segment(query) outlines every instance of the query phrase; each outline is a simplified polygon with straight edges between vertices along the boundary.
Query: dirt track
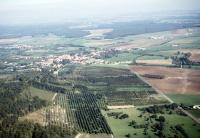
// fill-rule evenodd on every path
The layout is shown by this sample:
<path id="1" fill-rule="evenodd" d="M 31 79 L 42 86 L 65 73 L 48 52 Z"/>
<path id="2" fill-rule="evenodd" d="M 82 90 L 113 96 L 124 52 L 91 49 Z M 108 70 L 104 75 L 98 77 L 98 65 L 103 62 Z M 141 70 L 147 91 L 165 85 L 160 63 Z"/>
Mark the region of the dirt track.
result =
<path id="1" fill-rule="evenodd" d="M 134 108 L 134 106 L 132 105 L 123 105 L 121 106 L 107 106 L 108 109 L 121 109 Z"/>
<path id="2" fill-rule="evenodd" d="M 172 63 L 172 61 L 167 59 L 156 59 L 152 60 L 136 60 L 136 62 L 140 64 L 144 64 L 157 65 L 171 65 Z"/>
<path id="3" fill-rule="evenodd" d="M 130 70 L 136 72 L 140 75 L 148 74 L 157 75 L 163 75 L 164 77 L 164 79 L 160 79 L 146 78 L 144 79 L 148 82 L 153 86 L 158 89 L 165 93 L 179 93 L 183 94 L 185 93 L 196 94 L 200 94 L 200 71 L 191 70 L 187 69 L 172 68 L 162 67 L 144 66 L 133 66 L 129 69 L 132 69 Z"/>
<path id="4" fill-rule="evenodd" d="M 91 134 L 83 133 L 79 133 L 74 137 L 77 138 L 114 138 L 112 134 Z"/>

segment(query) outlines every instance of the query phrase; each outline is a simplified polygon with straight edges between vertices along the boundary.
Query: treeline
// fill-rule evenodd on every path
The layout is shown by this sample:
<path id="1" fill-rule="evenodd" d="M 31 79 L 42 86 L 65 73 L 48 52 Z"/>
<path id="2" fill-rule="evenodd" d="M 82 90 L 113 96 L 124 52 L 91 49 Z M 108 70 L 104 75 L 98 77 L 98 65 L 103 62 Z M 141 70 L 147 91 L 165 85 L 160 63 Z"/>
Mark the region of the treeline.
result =
<path id="1" fill-rule="evenodd" d="M 47 102 L 38 98 L 39 97 L 30 97 L 22 96 L 21 92 L 22 93 L 26 87 L 24 83 L 20 82 L 10 82 L 6 83 L 4 82 L 0 82 L 0 107 L 1 111 L 0 114 L 0 119 L 5 118 L 5 117 L 14 115 L 21 116 L 29 112 L 31 112 L 42 107 L 47 105 Z"/>
<path id="2" fill-rule="evenodd" d="M 42 83 L 35 81 L 33 81 L 31 82 L 32 86 L 33 86 L 40 89 L 43 89 L 55 92 L 61 93 L 65 93 L 65 90 L 67 89 L 58 86 L 52 85 L 46 83 Z"/>
<path id="3" fill-rule="evenodd" d="M 150 125 L 151 129 L 152 132 L 157 136 L 162 138 L 166 137 L 166 134 L 164 132 L 166 123 L 166 119 L 164 115 L 159 115 L 162 114 L 177 114 L 185 116 L 185 115 L 178 107 L 179 105 L 175 103 L 171 103 L 173 104 L 157 105 L 151 106 L 140 109 L 139 110 L 143 111 L 144 114 L 146 112 L 151 115 L 150 116 L 146 118 L 145 116 L 145 120 L 149 126 L 150 122 L 152 125 Z M 180 137 L 179 134 L 179 133 L 185 138 L 189 138 L 187 131 L 183 128 L 184 124 L 178 124 L 176 125 L 172 125 L 170 126 L 170 130 L 175 138 L 178 137 L 176 138 Z M 135 127 L 137 123 L 134 121 L 133 121 L 129 123 L 129 126 L 133 126 L 135 129 Z M 142 113 L 141 115 L 138 117 L 142 117 Z M 144 131 L 146 132 L 148 131 Z M 144 133 L 146 134 L 148 133 Z"/>
<path id="4" fill-rule="evenodd" d="M 178 108 L 178 104 L 174 103 L 170 104 L 167 104 L 158 106 L 156 105 L 147 107 L 141 110 L 144 110 L 150 113 L 154 113 L 154 114 L 158 113 L 162 113 L 164 109 L 172 109 L 173 110 Z"/>
<path id="5" fill-rule="evenodd" d="M 123 112 L 111 112 L 106 114 L 108 115 L 106 116 L 110 117 L 114 117 L 116 119 L 125 119 L 129 117 L 128 114 L 124 114 Z"/>
<path id="6" fill-rule="evenodd" d="M 75 131 L 73 135 L 72 133 L 58 126 L 44 127 L 38 124 L 34 124 L 30 122 L 20 122 L 16 120 L 10 123 L 13 123 L 11 124 L 0 125 L 0 137 L 3 138 L 72 138 L 75 133 Z"/>

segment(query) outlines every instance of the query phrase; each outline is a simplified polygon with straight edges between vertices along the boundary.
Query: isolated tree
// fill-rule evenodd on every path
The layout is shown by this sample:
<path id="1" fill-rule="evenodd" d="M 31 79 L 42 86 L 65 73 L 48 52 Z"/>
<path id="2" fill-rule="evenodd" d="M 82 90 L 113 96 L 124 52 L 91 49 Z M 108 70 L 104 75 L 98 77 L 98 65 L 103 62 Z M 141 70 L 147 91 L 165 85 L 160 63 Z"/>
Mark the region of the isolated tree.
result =
<path id="1" fill-rule="evenodd" d="M 165 122 L 165 117 L 163 116 L 159 116 L 159 121 L 161 122 Z"/>

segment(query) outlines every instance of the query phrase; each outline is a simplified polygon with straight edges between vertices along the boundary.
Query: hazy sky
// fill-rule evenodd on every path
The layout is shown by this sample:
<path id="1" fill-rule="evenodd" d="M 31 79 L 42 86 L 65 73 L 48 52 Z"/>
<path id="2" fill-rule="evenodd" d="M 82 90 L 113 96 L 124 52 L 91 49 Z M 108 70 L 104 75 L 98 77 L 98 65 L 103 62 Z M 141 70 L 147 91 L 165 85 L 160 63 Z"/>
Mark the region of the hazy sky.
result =
<path id="1" fill-rule="evenodd" d="M 111 17 L 115 16 L 116 17 L 122 15 L 131 15 L 141 13 L 148 13 L 154 11 L 160 11 L 183 10 L 200 10 L 200 0 L 0 0 L 0 24 L 21 24 L 21 23 L 25 24 L 30 23 L 61 22 L 65 22 L 71 20 L 85 18 L 96 18 Z"/>

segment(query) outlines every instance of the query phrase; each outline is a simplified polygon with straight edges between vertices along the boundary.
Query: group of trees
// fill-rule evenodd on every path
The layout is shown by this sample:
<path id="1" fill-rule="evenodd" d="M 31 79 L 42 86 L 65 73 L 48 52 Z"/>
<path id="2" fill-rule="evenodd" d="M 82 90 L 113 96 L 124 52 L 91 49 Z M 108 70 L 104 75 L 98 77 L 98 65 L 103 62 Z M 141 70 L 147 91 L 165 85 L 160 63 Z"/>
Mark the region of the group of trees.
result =
<path id="1" fill-rule="evenodd" d="M 165 114 L 166 112 L 170 114 L 172 114 L 174 110 L 176 113 L 182 115 L 180 114 L 183 112 L 178 109 L 178 105 L 175 103 L 171 103 L 173 104 L 158 105 L 160 106 L 155 105 L 153 106 L 147 107 L 140 109 L 143 113 L 147 112 L 149 115 L 149 117 L 143 116 L 147 119 L 144 120 L 147 121 L 146 124 L 147 126 L 145 127 L 144 128 L 144 134 L 148 134 L 147 133 L 148 126 L 150 123 L 151 130 L 155 135 L 162 138 L 166 137 L 165 133 L 164 132 L 165 125 L 166 121 L 166 119 L 164 115 L 158 115 L 161 114 Z M 174 137 L 180 137 L 178 133 L 178 132 L 186 138 L 188 138 L 188 135 L 184 128 L 183 129 L 182 125 L 176 125 L 174 126 L 170 126 L 170 128 L 172 131 L 174 135 Z M 134 128 L 138 128 L 138 127 L 134 127 L 138 125 L 136 121 L 132 120 L 134 121 L 129 122 L 129 126 L 133 126 Z M 140 128 L 143 127 L 139 125 L 139 129 Z M 141 115 L 138 117 L 142 117 L 142 113 Z M 178 112 L 182 112 L 180 113 Z"/>
<path id="2" fill-rule="evenodd" d="M 185 138 L 189 138 L 188 134 L 187 133 L 182 126 L 178 124 L 178 125 L 175 126 L 175 129 L 181 133 Z"/>
<path id="3" fill-rule="evenodd" d="M 163 113 L 163 111 L 164 109 L 169 110 L 169 109 L 174 110 L 178 107 L 178 104 L 174 103 L 170 104 L 168 104 L 157 106 L 158 105 L 150 106 L 139 110 L 143 110 L 149 113 L 155 114 L 158 113 Z"/>
<path id="4" fill-rule="evenodd" d="M 139 124 L 135 122 L 133 122 L 135 123 L 131 122 L 130 121 L 129 126 L 131 126 L 136 129 L 147 128 L 149 126 L 146 124 Z"/>
<path id="5" fill-rule="evenodd" d="M 61 93 L 65 93 L 66 89 L 61 87 L 49 84 L 45 83 L 41 83 L 36 81 L 32 81 L 31 84 L 35 87 L 41 89 L 43 89 L 55 92 Z"/>
<path id="6" fill-rule="evenodd" d="M 47 102 L 38 98 L 39 97 L 32 97 L 22 96 L 21 92 L 25 91 L 26 84 L 21 82 L 1 82 L 0 87 L 0 108 L 1 110 L 0 115 L 0 119 L 4 118 L 5 117 L 15 115 L 20 116 L 33 111 L 47 105 Z"/>
<path id="7" fill-rule="evenodd" d="M 171 57 L 172 61 L 172 65 L 173 64 L 177 65 L 182 68 L 184 64 L 185 65 L 191 65 L 191 63 L 192 63 L 189 59 L 191 55 L 191 53 L 190 52 L 186 53 L 180 52 L 178 51 L 175 55 Z"/>
<path id="8" fill-rule="evenodd" d="M 111 113 L 107 113 L 108 117 L 114 117 L 116 119 L 125 119 L 129 117 L 129 115 L 122 112 L 109 112 Z"/>
<path id="9" fill-rule="evenodd" d="M 59 137 L 65 138 L 69 138 L 73 135 L 66 130 L 58 126 L 44 127 L 38 124 L 34 124 L 30 122 L 24 121 L 25 122 L 20 122 L 16 120 L 16 121 L 11 124 L 6 123 L 6 126 L 1 124 L 0 127 L 0 137 L 3 138 L 61 138 Z"/>

